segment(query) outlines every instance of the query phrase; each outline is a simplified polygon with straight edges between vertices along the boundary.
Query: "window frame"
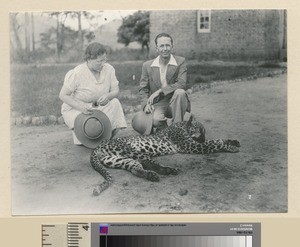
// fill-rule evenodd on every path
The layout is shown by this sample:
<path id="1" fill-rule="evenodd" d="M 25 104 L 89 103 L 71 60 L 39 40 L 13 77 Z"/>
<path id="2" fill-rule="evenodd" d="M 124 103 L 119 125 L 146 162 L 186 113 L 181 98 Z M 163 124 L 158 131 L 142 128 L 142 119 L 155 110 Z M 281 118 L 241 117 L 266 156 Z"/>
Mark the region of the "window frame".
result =
<path id="1" fill-rule="evenodd" d="M 202 10 L 198 10 L 197 13 L 197 32 L 200 33 L 210 33 L 211 31 L 211 10 L 209 9 L 204 9 Z M 200 21 L 201 16 L 201 12 L 204 13 L 204 17 L 208 17 L 208 26 L 210 26 L 206 29 L 202 29 L 200 28 L 201 20 Z M 205 21 L 204 24 L 206 23 Z M 206 13 L 207 11 L 207 15 Z"/>

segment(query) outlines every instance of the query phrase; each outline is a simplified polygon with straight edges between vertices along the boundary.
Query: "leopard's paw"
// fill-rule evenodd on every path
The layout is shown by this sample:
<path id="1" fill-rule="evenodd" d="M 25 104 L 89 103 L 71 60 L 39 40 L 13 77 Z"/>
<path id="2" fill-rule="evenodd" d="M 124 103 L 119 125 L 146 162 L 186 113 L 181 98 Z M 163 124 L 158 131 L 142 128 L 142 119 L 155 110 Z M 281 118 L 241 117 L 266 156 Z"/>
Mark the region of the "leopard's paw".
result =
<path id="1" fill-rule="evenodd" d="M 240 142 L 237 140 L 228 140 L 228 144 L 232 146 L 239 147 L 241 147 Z"/>
<path id="2" fill-rule="evenodd" d="M 231 146 L 229 150 L 231 153 L 235 153 L 239 152 L 239 148 L 235 146 Z"/>
<path id="3" fill-rule="evenodd" d="M 237 140 L 225 140 L 224 143 L 223 151 L 234 153 L 239 152 L 239 147 L 241 147 L 240 142 Z"/>
<path id="4" fill-rule="evenodd" d="M 93 196 L 99 196 L 101 192 L 98 188 L 94 188 L 93 192 Z"/>
<path id="5" fill-rule="evenodd" d="M 180 169 L 178 169 L 170 167 L 165 167 L 161 166 L 160 168 L 156 170 L 157 173 L 161 175 L 177 175 L 180 171 Z"/>
<path id="6" fill-rule="evenodd" d="M 112 181 L 104 181 L 103 183 L 99 185 L 95 188 L 94 188 L 93 192 L 93 196 L 98 196 L 105 190 L 110 186 L 111 182 Z"/>
<path id="7" fill-rule="evenodd" d="M 182 171 L 179 169 L 168 167 L 169 173 L 167 174 L 172 175 L 177 175 Z"/>
<path id="8" fill-rule="evenodd" d="M 160 178 L 158 174 L 156 172 L 152 171 L 147 171 L 147 175 L 146 179 L 150 181 L 157 182 L 161 179 Z"/>

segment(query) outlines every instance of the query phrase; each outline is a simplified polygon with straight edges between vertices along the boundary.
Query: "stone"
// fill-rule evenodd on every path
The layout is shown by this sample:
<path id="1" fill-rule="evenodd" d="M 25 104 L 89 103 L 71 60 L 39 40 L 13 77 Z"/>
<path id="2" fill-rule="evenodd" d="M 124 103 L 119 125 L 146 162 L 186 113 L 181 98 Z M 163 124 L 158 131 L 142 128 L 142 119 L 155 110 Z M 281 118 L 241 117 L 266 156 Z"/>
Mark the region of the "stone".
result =
<path id="1" fill-rule="evenodd" d="M 48 122 L 48 116 L 40 116 L 40 120 L 41 124 L 47 124 Z"/>
<path id="2" fill-rule="evenodd" d="M 23 121 L 23 118 L 21 117 L 17 117 L 15 120 L 15 124 L 17 125 L 21 125 Z"/>
<path id="3" fill-rule="evenodd" d="M 135 111 L 134 112 L 134 108 L 135 107 L 131 106 L 129 108 L 129 113 L 134 113 Z"/>
<path id="4" fill-rule="evenodd" d="M 50 124 L 54 124 L 58 121 L 57 120 L 56 116 L 52 115 L 51 114 L 48 118 L 48 123 Z"/>
<path id="5" fill-rule="evenodd" d="M 138 112 L 142 110 L 142 108 L 140 104 L 136 106 L 134 106 L 134 112 Z"/>
<path id="6" fill-rule="evenodd" d="M 124 114 L 128 114 L 130 111 L 129 106 L 124 106 L 123 108 Z"/>
<path id="7" fill-rule="evenodd" d="M 32 120 L 32 124 L 36 126 L 41 125 L 41 121 L 39 117 L 33 117 Z"/>
<path id="8" fill-rule="evenodd" d="M 57 120 L 58 124 L 64 124 L 65 123 L 63 118 L 61 115 L 60 118 L 59 116 Z"/>
<path id="9" fill-rule="evenodd" d="M 31 124 L 32 120 L 32 117 L 30 116 L 25 116 L 27 117 L 23 117 L 23 124 L 27 125 Z"/>
<path id="10" fill-rule="evenodd" d="M 184 189 L 181 188 L 179 192 L 179 195 L 182 196 L 187 195 L 188 194 L 188 190 Z"/>

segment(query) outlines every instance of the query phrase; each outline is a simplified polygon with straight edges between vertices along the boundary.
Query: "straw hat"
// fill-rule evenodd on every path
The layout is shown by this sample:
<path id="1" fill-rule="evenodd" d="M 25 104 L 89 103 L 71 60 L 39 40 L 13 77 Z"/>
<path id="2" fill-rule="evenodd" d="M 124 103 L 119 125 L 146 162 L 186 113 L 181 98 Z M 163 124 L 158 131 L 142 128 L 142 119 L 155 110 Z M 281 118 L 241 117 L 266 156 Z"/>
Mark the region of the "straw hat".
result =
<path id="1" fill-rule="evenodd" d="M 76 136 L 81 143 L 85 146 L 89 148 L 93 148 L 97 147 L 99 143 L 103 140 L 110 140 L 112 133 L 112 128 L 111 123 L 109 119 L 106 114 L 99 110 L 93 109 L 91 114 L 87 115 L 82 113 L 77 116 L 75 120 L 74 127 L 74 131 Z"/>
<path id="2" fill-rule="evenodd" d="M 143 135 L 147 135 L 151 134 L 152 129 L 153 125 L 153 114 L 146 114 L 145 112 L 141 111 L 134 116 L 132 120 L 132 126 L 134 130 Z"/>

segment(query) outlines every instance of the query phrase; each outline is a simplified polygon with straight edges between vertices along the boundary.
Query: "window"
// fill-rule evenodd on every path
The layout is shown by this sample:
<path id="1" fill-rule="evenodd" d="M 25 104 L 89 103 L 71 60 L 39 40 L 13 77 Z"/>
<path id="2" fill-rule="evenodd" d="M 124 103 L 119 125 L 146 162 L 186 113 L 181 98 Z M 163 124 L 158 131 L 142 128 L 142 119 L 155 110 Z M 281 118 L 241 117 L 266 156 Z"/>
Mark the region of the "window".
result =
<path id="1" fill-rule="evenodd" d="M 211 10 L 198 10 L 197 13 L 197 28 L 199 33 L 205 33 L 210 32 L 211 28 Z"/>

